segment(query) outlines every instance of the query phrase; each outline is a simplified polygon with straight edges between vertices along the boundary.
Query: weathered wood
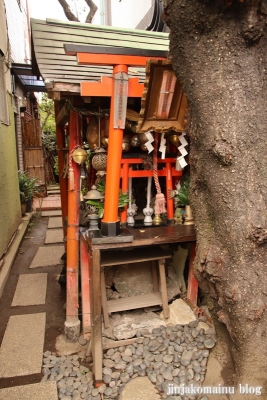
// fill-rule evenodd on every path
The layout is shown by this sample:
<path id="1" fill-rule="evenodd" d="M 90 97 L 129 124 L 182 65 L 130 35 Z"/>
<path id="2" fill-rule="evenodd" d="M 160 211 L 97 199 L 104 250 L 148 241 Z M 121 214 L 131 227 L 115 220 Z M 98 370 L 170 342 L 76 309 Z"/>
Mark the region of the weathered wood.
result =
<path id="1" fill-rule="evenodd" d="M 171 251 L 165 251 L 159 248 L 149 248 L 144 252 L 142 248 L 135 248 L 134 250 L 114 251 L 109 251 L 101 253 L 101 266 L 110 266 L 122 264 L 128 264 L 146 261 L 158 260 L 159 259 L 171 258 L 172 256 Z"/>
<path id="2" fill-rule="evenodd" d="M 157 264 L 156 260 L 151 260 L 151 268 L 152 276 L 153 288 L 154 292 L 158 292 L 159 290 L 158 278 L 157 269 Z"/>
<path id="3" fill-rule="evenodd" d="M 82 304 L 82 327 L 83 335 L 86 339 L 90 337 L 91 327 L 91 321 L 90 298 L 90 286 L 89 263 L 90 262 L 89 255 L 87 249 L 86 243 L 81 237 L 80 244 L 80 260 L 81 268 L 80 266 L 81 276 L 81 282 Z"/>
<path id="4" fill-rule="evenodd" d="M 62 93 L 67 93 L 80 94 L 80 85 L 76 83 L 71 84 L 67 83 L 62 83 L 64 82 L 58 83 L 54 83 L 53 89 L 48 90 L 48 92 L 49 96 L 53 95 L 52 92 L 57 91 L 64 92 Z"/>
<path id="5" fill-rule="evenodd" d="M 159 266 L 159 270 L 161 286 L 161 292 L 163 311 L 164 317 L 167 318 L 169 317 L 168 297 L 167 293 L 166 280 L 165 269 L 165 265 L 164 260 L 159 260 L 158 262 Z"/>
<path id="6" fill-rule="evenodd" d="M 101 298 L 103 314 L 104 324 L 105 328 L 108 328 L 109 326 L 109 321 L 108 310 L 106 293 L 105 278 L 104 271 L 102 271 L 101 274 Z"/>
<path id="7" fill-rule="evenodd" d="M 54 91 L 50 93 L 50 98 L 54 101 L 60 101 L 61 95 L 60 97 L 60 92 L 58 91 Z"/>
<path id="8" fill-rule="evenodd" d="M 46 181 L 45 177 L 44 158 L 43 149 L 44 148 L 41 147 L 37 148 L 30 148 L 24 149 L 24 159 L 25 171 L 28 172 L 31 177 L 37 178 L 39 184 L 41 185 L 45 185 Z"/>
<path id="9" fill-rule="evenodd" d="M 40 120 L 38 119 L 32 119 L 28 120 L 24 118 L 21 118 L 22 138 L 22 143 L 24 147 L 42 147 L 41 132 Z"/>
<path id="10" fill-rule="evenodd" d="M 57 126 L 64 126 L 68 121 L 69 115 L 69 111 L 66 106 L 65 103 L 59 112 L 58 115 L 56 119 L 56 122 Z"/>
<path id="11" fill-rule="evenodd" d="M 161 293 L 157 292 L 158 293 L 152 293 L 135 296 L 123 298 L 115 300 L 109 300 L 107 303 L 108 308 L 108 312 L 110 313 L 135 309 L 153 306 L 158 305 L 162 305 L 162 300 Z"/>
<path id="12" fill-rule="evenodd" d="M 125 243 L 109 243 L 101 242 L 96 244 L 92 244 L 89 237 L 87 239 L 89 246 L 93 246 L 94 249 L 106 250 L 118 248 L 122 249 L 127 247 L 150 246 L 156 246 L 164 244 L 184 242 L 191 242 L 196 240 L 196 235 L 195 230 L 193 225 L 183 226 L 185 225 L 173 225 L 157 227 L 146 228 L 142 229 L 128 228 L 129 232 L 133 237 L 133 244 Z"/>

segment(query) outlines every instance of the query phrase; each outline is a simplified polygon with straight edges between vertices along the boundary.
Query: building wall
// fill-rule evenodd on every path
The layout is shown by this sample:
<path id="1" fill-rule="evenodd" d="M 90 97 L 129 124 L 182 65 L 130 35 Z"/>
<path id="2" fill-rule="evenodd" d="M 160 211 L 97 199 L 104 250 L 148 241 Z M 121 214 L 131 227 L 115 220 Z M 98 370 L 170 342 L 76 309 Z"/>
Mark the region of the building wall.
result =
<path id="1" fill-rule="evenodd" d="M 116 27 L 135 28 L 151 8 L 153 4 L 153 0 L 130 0 L 132 1 L 126 0 L 127 1 L 112 0 L 112 11 L 111 9 L 112 17 L 112 25 Z"/>
<path id="2" fill-rule="evenodd" d="M 17 170 L 16 145 L 13 101 L 13 97 L 11 93 L 11 84 L 9 66 L 9 58 L 5 11 L 3 0 L 0 0 L 0 49 L 5 62 L 5 89 L 3 94 L 6 98 L 9 114 L 9 124 L 0 121 L 0 259 L 5 251 L 13 235 L 16 231 L 21 221 L 21 213 L 19 195 L 18 177 Z"/>
<path id="3" fill-rule="evenodd" d="M 27 7 L 27 0 L 5 0 L 6 13 L 6 17 L 8 22 L 8 34 L 10 45 L 10 50 L 11 58 L 14 63 L 20 63 L 29 64 L 31 59 L 30 54 L 30 35 L 28 14 Z"/>

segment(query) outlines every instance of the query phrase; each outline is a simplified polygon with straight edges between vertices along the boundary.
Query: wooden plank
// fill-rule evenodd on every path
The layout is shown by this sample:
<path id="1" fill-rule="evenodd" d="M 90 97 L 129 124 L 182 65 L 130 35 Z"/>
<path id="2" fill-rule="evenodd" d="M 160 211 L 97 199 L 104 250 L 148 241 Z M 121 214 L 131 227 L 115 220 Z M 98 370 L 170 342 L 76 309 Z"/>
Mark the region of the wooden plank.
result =
<path id="1" fill-rule="evenodd" d="M 147 249 L 137 248 L 133 250 L 123 251 L 115 251 L 117 252 L 111 251 L 103 252 L 101 259 L 101 267 L 106 266 L 110 266 L 124 264 L 130 264 L 139 262 L 156 260 L 160 259 L 171 258 L 172 256 L 171 251 L 165 251 L 159 248 L 151 248 Z"/>
<path id="2" fill-rule="evenodd" d="M 161 295 L 162 299 L 163 313 L 165 318 L 169 318 L 170 312 L 169 313 L 168 301 L 167 288 L 166 284 L 165 265 L 164 260 L 159 260 L 158 262 L 159 266 L 159 270 L 161 287 Z"/>
<path id="3" fill-rule="evenodd" d="M 50 92 L 57 91 L 69 93 L 75 93 L 79 94 L 80 92 L 80 85 L 75 84 L 59 83 L 58 82 L 54 84 L 54 86 L 53 90 L 49 90 L 48 93 Z"/>
<path id="4" fill-rule="evenodd" d="M 90 260 L 89 259 L 89 255 L 87 249 L 86 242 L 82 238 L 81 234 L 80 247 L 80 259 L 81 269 L 80 267 L 81 275 L 81 282 L 82 304 L 82 326 L 83 336 L 87 339 L 89 338 L 91 330 L 91 321 L 90 298 L 90 283 L 89 264 Z"/>
<path id="5" fill-rule="evenodd" d="M 34 119 L 26 120 L 25 118 L 21 118 L 22 136 L 22 142 L 24 147 L 42 147 L 41 134 L 40 121 L 36 119 Z"/>
<path id="6" fill-rule="evenodd" d="M 135 309 L 153 306 L 156 305 L 162 305 L 162 300 L 161 295 L 158 291 L 158 293 L 151 293 L 143 295 L 134 296 L 127 298 L 123 298 L 116 300 L 110 300 L 107 302 L 108 308 L 108 312 L 110 313 Z"/>
<path id="7" fill-rule="evenodd" d="M 105 328 L 108 328 L 109 326 L 109 319 L 107 303 L 106 290 L 105 282 L 105 278 L 104 271 L 102 271 L 101 274 L 101 292 L 102 308 L 103 312 L 104 324 Z"/>
<path id="8" fill-rule="evenodd" d="M 128 231 L 133 235 L 133 244 L 125 243 L 120 243 L 112 242 L 108 243 L 108 244 L 104 242 L 94 243 L 91 242 L 90 238 L 87 238 L 88 243 L 94 249 L 108 250 L 113 249 L 120 249 L 129 247 L 148 246 L 159 246 L 165 244 L 177 243 L 186 242 L 194 242 L 196 239 L 196 234 L 195 230 L 194 225 L 189 225 L 187 226 L 180 224 L 176 225 L 156 226 L 145 228 L 141 231 L 138 229 L 128 227 Z"/>
<path id="9" fill-rule="evenodd" d="M 44 157 L 43 153 L 43 149 L 42 147 L 40 148 L 30 148 L 24 149 L 24 161 L 25 169 L 32 177 L 37 178 L 37 180 L 41 183 L 39 184 L 45 185 L 46 180 L 45 179 Z"/>
<path id="10" fill-rule="evenodd" d="M 152 260 L 151 263 L 152 279 L 153 284 L 153 288 L 154 292 L 158 292 L 159 290 L 158 278 L 157 273 L 157 264 L 156 260 Z"/>
<path id="11" fill-rule="evenodd" d="M 59 112 L 57 116 L 56 121 L 57 126 L 63 126 L 68 122 L 69 116 L 69 111 L 66 106 L 65 103 Z"/>

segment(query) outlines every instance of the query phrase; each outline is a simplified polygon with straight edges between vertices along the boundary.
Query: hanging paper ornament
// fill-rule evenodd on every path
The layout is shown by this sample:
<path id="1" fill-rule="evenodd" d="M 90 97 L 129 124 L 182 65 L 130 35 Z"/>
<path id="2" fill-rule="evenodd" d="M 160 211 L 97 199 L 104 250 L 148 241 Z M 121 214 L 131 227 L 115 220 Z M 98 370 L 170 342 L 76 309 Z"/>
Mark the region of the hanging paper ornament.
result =
<path id="1" fill-rule="evenodd" d="M 166 143 L 165 134 L 164 131 L 161 135 L 161 138 L 159 150 L 162 153 L 161 158 L 161 159 L 165 159 L 166 149 Z"/>
<path id="2" fill-rule="evenodd" d="M 149 154 L 152 150 L 153 152 L 154 147 L 152 145 L 153 140 L 154 142 L 154 138 L 151 132 L 152 131 L 149 131 L 144 134 L 146 136 L 147 140 L 145 143 L 145 146 Z"/>
<path id="3" fill-rule="evenodd" d="M 185 133 L 184 131 L 180 137 L 179 135 L 179 140 L 181 144 L 178 148 L 179 151 L 181 155 L 177 157 L 177 165 L 178 163 L 180 164 L 175 166 L 178 167 L 178 168 L 175 169 L 179 170 L 179 169 L 179 165 L 181 170 L 182 169 L 187 165 L 188 165 L 184 158 L 188 153 L 186 149 L 185 148 L 188 144 L 188 143 L 185 138 Z"/>

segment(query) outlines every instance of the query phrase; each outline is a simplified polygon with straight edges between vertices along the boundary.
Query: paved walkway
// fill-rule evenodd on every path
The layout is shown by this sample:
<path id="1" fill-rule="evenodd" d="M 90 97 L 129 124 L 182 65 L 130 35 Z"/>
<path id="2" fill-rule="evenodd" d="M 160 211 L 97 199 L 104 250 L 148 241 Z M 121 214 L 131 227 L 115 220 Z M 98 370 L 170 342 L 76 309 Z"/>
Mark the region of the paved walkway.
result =
<path id="1" fill-rule="evenodd" d="M 39 248 L 29 264 L 29 273 L 21 273 L 18 279 L 16 288 L 11 305 L 11 307 L 17 307 L 19 315 L 11 315 L 8 321 L 0 349 L 0 378 L 25 377 L 35 374 L 40 374 L 42 369 L 44 346 L 44 342 L 46 331 L 46 321 L 47 317 L 46 312 L 24 313 L 23 310 L 30 306 L 34 306 L 39 307 L 46 304 L 46 299 L 48 287 L 48 278 L 47 267 L 57 265 L 61 263 L 60 258 L 64 252 L 62 227 L 61 210 L 48 210 L 43 213 L 49 216 L 48 227 L 46 234 L 45 245 Z M 19 386 L 0 388 L 0 400 L 57 400 L 58 398 L 56 382 L 48 382 L 50 381 Z M 51 267 L 51 275 L 55 272 Z"/>

